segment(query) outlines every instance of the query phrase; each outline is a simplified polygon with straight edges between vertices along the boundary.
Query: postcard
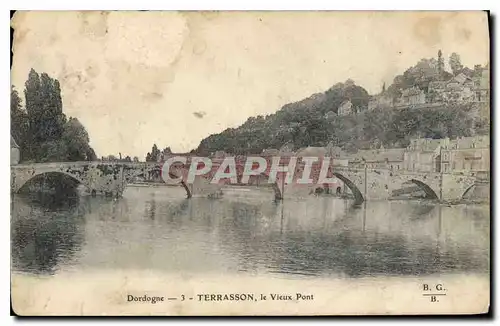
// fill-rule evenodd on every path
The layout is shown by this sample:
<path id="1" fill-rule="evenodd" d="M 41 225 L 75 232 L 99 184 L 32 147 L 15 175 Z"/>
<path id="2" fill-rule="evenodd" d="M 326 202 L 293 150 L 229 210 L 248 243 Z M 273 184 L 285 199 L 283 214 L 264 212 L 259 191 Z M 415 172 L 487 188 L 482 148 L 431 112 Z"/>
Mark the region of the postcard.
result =
<path id="1" fill-rule="evenodd" d="M 14 32 L 12 47 L 10 164 L 11 213 L 11 303 L 13 313 L 20 316 L 323 316 L 483 314 L 490 310 L 490 71 L 489 13 L 485 11 L 59 11 L 17 11 L 11 21 Z"/>

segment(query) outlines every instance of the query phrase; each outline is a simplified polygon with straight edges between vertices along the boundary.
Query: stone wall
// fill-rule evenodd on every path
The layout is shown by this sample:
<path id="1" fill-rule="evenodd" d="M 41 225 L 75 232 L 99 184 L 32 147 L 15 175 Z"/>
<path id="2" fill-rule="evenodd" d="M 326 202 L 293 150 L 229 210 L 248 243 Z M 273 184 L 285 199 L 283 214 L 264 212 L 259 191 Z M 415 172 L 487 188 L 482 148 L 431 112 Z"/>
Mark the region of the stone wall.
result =
<path id="1" fill-rule="evenodd" d="M 378 200 L 391 198 L 393 192 L 413 184 L 419 186 L 431 198 L 447 200 L 454 200 L 461 199 L 466 190 L 472 186 L 476 179 L 470 176 L 455 174 L 441 174 L 433 172 L 424 173 L 420 172 L 396 171 L 381 169 L 356 169 L 340 167 L 331 167 L 328 178 L 335 176 L 347 185 L 359 203 L 364 200 Z M 45 173 L 61 173 L 69 176 L 76 180 L 92 192 L 106 194 L 110 193 L 120 195 L 127 183 L 131 183 L 139 176 L 161 175 L 162 163 L 126 163 L 76 162 L 74 163 L 55 163 L 11 166 L 11 183 L 12 191 L 16 192 L 28 181 L 38 175 Z M 170 171 L 173 177 L 179 177 L 183 180 L 180 185 L 184 187 L 187 197 L 198 196 L 219 196 L 223 186 L 230 182 L 228 179 L 222 179 L 217 185 L 210 182 L 213 175 L 205 176 L 196 176 L 193 183 L 187 182 L 189 167 L 178 167 Z M 312 184 L 297 184 L 296 180 L 302 177 L 301 173 L 296 173 L 293 183 L 285 185 L 285 195 L 294 196 L 308 195 L 314 192 L 315 188 L 325 186 L 318 183 L 318 171 L 314 169 L 311 174 Z M 276 198 L 280 198 L 283 192 L 283 184 L 279 173 L 277 180 L 272 186 L 275 191 Z M 338 183 L 330 184 L 333 190 Z M 302 172 L 301 168 L 297 167 L 297 171 Z"/>

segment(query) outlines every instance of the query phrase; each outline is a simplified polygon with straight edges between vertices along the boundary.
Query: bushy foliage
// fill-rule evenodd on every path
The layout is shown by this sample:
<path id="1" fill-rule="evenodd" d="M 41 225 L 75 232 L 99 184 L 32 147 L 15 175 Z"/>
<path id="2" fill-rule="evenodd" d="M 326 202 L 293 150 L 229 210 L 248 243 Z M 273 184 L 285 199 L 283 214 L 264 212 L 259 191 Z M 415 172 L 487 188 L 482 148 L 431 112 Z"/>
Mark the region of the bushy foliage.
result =
<path id="1" fill-rule="evenodd" d="M 83 125 L 75 118 L 67 118 L 63 112 L 63 106 L 60 85 L 57 79 L 53 79 L 45 73 L 39 74 L 32 68 L 25 84 L 25 111 L 21 105 L 21 99 L 17 91 L 12 86 L 11 91 L 11 133 L 21 149 L 21 161 L 41 162 L 95 160 L 96 156 L 94 151 L 89 144 L 89 136 Z"/>
<path id="2" fill-rule="evenodd" d="M 410 108 L 400 109 L 379 108 L 354 115 L 338 116 L 328 119 L 321 114 L 321 110 L 304 108 L 288 112 L 282 109 L 275 114 L 264 117 L 251 118 L 239 128 L 228 129 L 219 134 L 211 135 L 202 141 L 196 152 L 202 154 L 207 155 L 219 150 L 235 154 L 260 154 L 264 149 L 273 148 L 278 149 L 285 144 L 290 143 L 297 149 L 309 146 L 325 146 L 329 144 L 341 147 L 348 152 L 356 149 L 384 147 L 406 147 L 411 139 L 416 137 L 437 138 L 465 136 L 470 136 L 474 133 L 480 133 L 488 131 L 488 125 L 483 126 L 480 130 L 474 130 L 474 119 L 470 113 L 476 104 L 468 104 L 414 109 Z"/>
<path id="3" fill-rule="evenodd" d="M 414 109 L 410 108 L 402 109 L 378 108 L 370 111 L 366 110 L 370 98 L 368 92 L 349 79 L 344 83 L 337 83 L 325 92 L 312 95 L 304 100 L 285 105 L 273 115 L 251 117 L 240 127 L 227 129 L 220 133 L 212 135 L 202 140 L 195 152 L 206 155 L 220 150 L 235 154 L 257 154 L 268 148 L 278 149 L 286 144 L 292 144 L 297 149 L 308 146 L 325 146 L 329 144 L 341 147 L 348 151 L 362 148 L 391 147 L 406 147 L 412 137 L 421 137 L 436 138 L 466 136 L 474 134 L 488 134 L 489 128 L 489 119 L 474 120 L 472 112 L 477 104 L 472 103 L 454 104 L 444 104 L 439 107 Z M 471 78 L 480 76 L 482 69 L 481 65 L 476 65 L 473 70 L 460 64 L 460 56 L 454 52 L 449 59 L 453 73 L 445 71 L 443 54 L 440 50 L 436 58 L 422 59 L 403 73 L 395 77 L 392 84 L 387 87 L 383 86 L 383 96 L 394 103 L 400 98 L 404 89 L 416 87 L 425 92 L 430 99 L 432 94 L 428 94 L 429 84 L 434 81 L 448 81 L 456 75 L 462 73 Z M 355 115 L 337 116 L 339 106 L 346 100 L 350 100 L 353 105 Z"/>

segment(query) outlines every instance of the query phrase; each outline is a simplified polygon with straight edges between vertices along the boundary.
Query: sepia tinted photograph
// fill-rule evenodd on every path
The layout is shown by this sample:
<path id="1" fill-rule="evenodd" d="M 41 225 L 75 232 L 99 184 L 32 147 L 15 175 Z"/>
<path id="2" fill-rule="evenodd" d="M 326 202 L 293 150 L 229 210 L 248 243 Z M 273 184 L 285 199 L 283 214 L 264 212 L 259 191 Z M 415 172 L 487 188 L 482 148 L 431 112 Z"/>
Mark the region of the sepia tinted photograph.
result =
<path id="1" fill-rule="evenodd" d="M 10 96 L 10 284 L 12 313 L 19 316 L 331 316 L 464 315 L 488 314 L 490 307 L 490 129 L 490 17 L 488 11 L 16 11 L 10 20 L 13 33 Z"/>

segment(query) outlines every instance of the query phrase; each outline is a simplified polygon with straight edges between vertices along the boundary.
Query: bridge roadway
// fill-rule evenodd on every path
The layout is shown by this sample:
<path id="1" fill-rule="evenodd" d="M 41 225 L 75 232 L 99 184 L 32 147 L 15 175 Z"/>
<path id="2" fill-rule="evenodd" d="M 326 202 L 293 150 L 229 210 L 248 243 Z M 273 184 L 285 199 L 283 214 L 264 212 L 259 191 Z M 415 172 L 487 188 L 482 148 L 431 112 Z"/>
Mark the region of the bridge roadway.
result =
<path id="1" fill-rule="evenodd" d="M 476 177 L 472 174 L 461 174 L 426 172 L 413 172 L 401 170 L 350 168 L 330 164 L 327 171 L 327 178 L 335 177 L 343 182 L 351 191 L 357 203 L 361 203 L 365 200 L 375 200 L 391 198 L 393 193 L 412 184 L 417 186 L 426 193 L 428 198 L 446 201 L 460 200 L 476 183 Z M 149 162 L 62 162 L 11 165 L 11 191 L 15 193 L 36 176 L 55 173 L 67 175 L 97 194 L 120 196 L 128 183 L 132 183 L 138 178 L 160 177 L 163 163 Z M 236 180 L 222 179 L 216 184 L 209 183 L 223 160 L 215 160 L 209 172 L 204 175 L 196 176 L 193 182 L 188 182 L 188 173 L 191 163 L 190 158 L 186 164 L 173 164 L 168 175 L 172 178 L 181 178 L 180 186 L 184 188 L 188 198 L 195 196 L 213 196 L 220 195 L 222 187 L 229 183 L 240 183 L 244 166 L 240 161 L 236 165 L 237 175 Z M 268 185 L 274 190 L 276 200 L 283 199 L 283 192 L 288 196 L 300 196 L 310 194 L 316 187 L 337 187 L 338 183 L 327 184 L 319 182 L 320 164 L 312 165 L 310 176 L 312 182 L 308 184 L 300 184 L 297 180 L 303 176 L 304 164 L 300 162 L 296 164 L 293 181 L 285 182 L 282 178 L 284 173 L 278 173 L 276 180 Z M 258 175 L 250 177 L 250 184 L 261 183 L 267 183 L 269 177 L 270 163 L 266 170 Z M 199 164 L 198 169 L 204 168 Z M 289 163 L 281 161 L 285 165 Z"/>

